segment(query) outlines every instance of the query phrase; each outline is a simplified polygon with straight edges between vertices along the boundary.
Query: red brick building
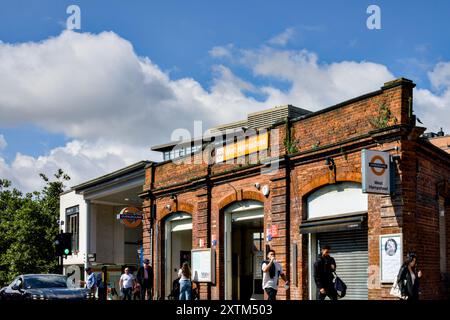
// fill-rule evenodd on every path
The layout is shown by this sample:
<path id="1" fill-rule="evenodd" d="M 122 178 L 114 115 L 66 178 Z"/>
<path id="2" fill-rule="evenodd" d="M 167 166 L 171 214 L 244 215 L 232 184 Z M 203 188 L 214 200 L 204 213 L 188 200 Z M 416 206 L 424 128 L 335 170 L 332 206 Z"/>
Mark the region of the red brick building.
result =
<path id="1" fill-rule="evenodd" d="M 213 283 L 199 283 L 201 299 L 240 299 L 261 298 L 260 261 L 269 247 L 274 249 L 290 281 L 289 290 L 279 287 L 278 299 L 315 299 L 315 290 L 311 267 L 321 246 L 331 244 L 331 255 L 336 257 L 338 273 L 348 285 L 348 299 L 390 299 L 389 291 L 393 281 L 382 282 L 382 273 L 393 267 L 387 263 L 381 271 L 382 235 L 400 236 L 398 245 L 402 259 L 410 249 L 417 253 L 419 266 L 424 275 L 421 281 L 421 299 L 438 299 L 448 297 L 449 251 L 450 217 L 450 155 L 421 137 L 426 128 L 417 127 L 412 109 L 413 82 L 402 78 L 384 84 L 381 89 L 313 113 L 300 109 L 299 113 L 288 111 L 288 119 L 272 123 L 267 129 L 271 143 L 256 162 L 252 160 L 256 153 L 243 155 L 238 163 L 228 164 L 213 159 L 219 152 L 207 148 L 202 153 L 213 160 L 208 164 L 204 161 L 198 164 L 177 164 L 170 160 L 147 166 L 143 193 L 145 220 L 143 236 L 145 255 L 150 257 L 155 270 L 155 294 L 163 298 L 169 295 L 175 272 L 182 261 L 191 259 L 190 250 L 198 248 L 212 248 L 215 253 L 215 279 Z M 385 151 L 390 154 L 392 176 L 391 193 L 386 195 L 362 193 L 362 174 L 361 153 L 363 149 Z M 182 152 L 184 159 L 201 159 L 202 151 L 195 147 L 194 152 Z"/>

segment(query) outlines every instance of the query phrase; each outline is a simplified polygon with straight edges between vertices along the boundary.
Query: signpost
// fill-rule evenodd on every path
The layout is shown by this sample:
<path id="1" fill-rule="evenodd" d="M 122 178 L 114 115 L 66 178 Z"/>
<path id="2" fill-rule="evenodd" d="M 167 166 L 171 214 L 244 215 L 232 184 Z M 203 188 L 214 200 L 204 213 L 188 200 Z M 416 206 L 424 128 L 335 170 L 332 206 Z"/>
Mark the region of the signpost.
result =
<path id="1" fill-rule="evenodd" d="M 387 152 L 370 150 L 362 149 L 362 159 L 361 163 L 362 173 L 362 192 L 365 193 L 386 194 L 390 194 L 391 190 L 391 175 L 390 154 Z"/>

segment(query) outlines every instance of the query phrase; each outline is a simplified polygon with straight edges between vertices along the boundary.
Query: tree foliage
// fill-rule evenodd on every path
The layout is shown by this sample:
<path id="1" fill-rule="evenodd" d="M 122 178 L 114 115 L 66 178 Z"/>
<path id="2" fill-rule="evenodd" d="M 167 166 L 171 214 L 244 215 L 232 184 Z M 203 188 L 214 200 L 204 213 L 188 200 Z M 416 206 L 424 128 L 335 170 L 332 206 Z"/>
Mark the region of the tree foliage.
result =
<path id="1" fill-rule="evenodd" d="M 54 176 L 56 180 L 52 181 L 43 174 L 39 174 L 46 184 L 42 190 L 24 194 L 12 186 L 10 181 L 0 178 L 0 284 L 9 283 L 16 275 L 30 273 L 51 273 L 58 272 L 58 261 L 55 255 L 54 241 L 59 228 L 58 222 L 59 218 L 59 197 L 64 188 L 64 182 L 71 178 L 60 169 Z"/>

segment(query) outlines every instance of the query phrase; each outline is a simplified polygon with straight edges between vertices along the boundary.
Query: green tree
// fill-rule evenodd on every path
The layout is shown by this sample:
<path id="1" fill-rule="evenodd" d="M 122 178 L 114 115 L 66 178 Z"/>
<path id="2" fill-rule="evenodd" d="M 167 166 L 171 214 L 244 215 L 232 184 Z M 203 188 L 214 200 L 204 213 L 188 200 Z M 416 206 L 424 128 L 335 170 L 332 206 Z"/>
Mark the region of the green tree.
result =
<path id="1" fill-rule="evenodd" d="M 58 263 L 55 253 L 54 241 L 59 228 L 58 224 L 59 214 L 59 195 L 64 189 L 64 182 L 71 178 L 60 169 L 54 175 L 57 180 L 51 181 L 43 174 L 39 174 L 46 183 L 42 191 L 24 194 L 12 186 L 8 180 L 0 180 L 0 283 L 7 283 L 19 274 L 32 273 L 43 273 L 58 272 Z"/>

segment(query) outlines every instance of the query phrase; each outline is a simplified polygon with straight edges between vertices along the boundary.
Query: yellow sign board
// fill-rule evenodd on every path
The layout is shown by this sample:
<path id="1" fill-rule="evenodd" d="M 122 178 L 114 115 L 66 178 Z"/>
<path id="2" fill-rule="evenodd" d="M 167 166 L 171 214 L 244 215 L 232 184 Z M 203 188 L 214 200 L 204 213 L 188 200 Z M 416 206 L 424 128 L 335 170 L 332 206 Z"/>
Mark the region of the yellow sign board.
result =
<path id="1" fill-rule="evenodd" d="M 268 149 L 269 145 L 269 135 L 267 131 L 265 133 L 248 137 L 237 142 L 236 143 L 228 144 L 216 150 L 216 163 L 222 162 L 260 151 Z"/>

